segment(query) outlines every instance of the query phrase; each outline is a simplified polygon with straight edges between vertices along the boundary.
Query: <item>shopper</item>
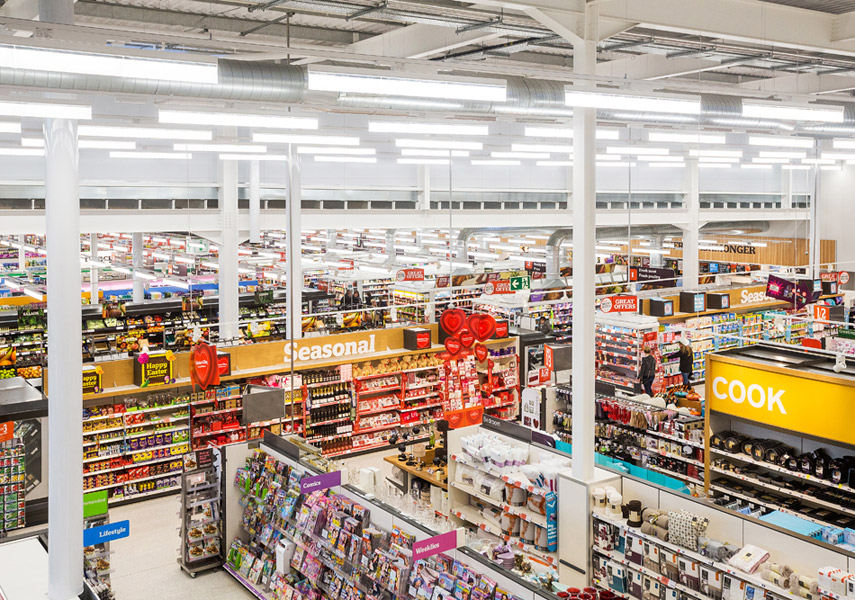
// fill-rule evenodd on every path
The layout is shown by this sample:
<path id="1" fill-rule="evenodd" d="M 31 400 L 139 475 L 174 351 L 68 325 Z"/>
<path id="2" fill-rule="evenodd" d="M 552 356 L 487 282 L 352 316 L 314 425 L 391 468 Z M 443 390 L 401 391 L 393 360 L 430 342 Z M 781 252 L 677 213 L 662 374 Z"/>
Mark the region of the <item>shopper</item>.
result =
<path id="1" fill-rule="evenodd" d="M 651 397 L 654 395 L 652 386 L 656 373 L 656 359 L 651 353 L 650 347 L 643 347 L 643 356 L 640 367 L 639 378 L 645 393 Z"/>
<path id="2" fill-rule="evenodd" d="M 679 339 L 680 347 L 678 351 L 670 356 L 670 359 L 679 358 L 679 368 L 682 378 L 683 386 L 689 386 L 692 375 L 693 371 L 694 353 L 691 347 L 690 341 L 686 338 Z"/>
<path id="3" fill-rule="evenodd" d="M 361 308 L 362 306 L 362 301 L 359 294 L 358 290 L 354 290 L 353 292 L 352 299 L 352 308 L 357 309 Z"/>
<path id="4" fill-rule="evenodd" d="M 541 316 L 538 320 L 537 325 L 537 330 L 543 334 L 548 335 L 552 333 L 553 329 L 549 321 L 545 316 Z"/>
<path id="5" fill-rule="evenodd" d="M 344 309 L 350 309 L 354 306 L 353 297 L 353 292 L 350 288 L 345 292 L 341 307 Z"/>

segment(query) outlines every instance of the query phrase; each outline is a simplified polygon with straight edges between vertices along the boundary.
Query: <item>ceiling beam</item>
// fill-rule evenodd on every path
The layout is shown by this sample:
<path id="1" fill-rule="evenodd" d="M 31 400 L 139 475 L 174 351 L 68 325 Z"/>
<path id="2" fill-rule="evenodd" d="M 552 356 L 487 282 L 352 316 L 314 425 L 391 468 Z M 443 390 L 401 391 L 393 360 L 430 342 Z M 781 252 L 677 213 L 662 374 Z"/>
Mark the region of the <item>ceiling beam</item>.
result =
<path id="1" fill-rule="evenodd" d="M 636 80 L 656 80 L 688 75 L 727 67 L 717 60 L 694 58 L 669 58 L 664 55 L 652 54 L 637 55 L 606 62 L 598 63 L 596 73 L 603 76 Z"/>
<path id="2" fill-rule="evenodd" d="M 819 75 L 812 73 L 803 73 L 799 74 L 785 74 L 778 77 L 756 80 L 739 84 L 742 89 L 784 94 L 827 94 L 851 90 L 855 89 L 855 76 L 837 75 Z"/>

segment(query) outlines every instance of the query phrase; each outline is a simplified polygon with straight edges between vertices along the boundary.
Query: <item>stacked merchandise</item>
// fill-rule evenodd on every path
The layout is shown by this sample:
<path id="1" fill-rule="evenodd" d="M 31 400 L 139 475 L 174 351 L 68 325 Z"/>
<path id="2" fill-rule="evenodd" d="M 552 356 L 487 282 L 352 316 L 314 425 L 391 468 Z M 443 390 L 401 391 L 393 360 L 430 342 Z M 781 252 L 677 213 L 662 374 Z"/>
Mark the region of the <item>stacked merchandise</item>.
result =
<path id="1" fill-rule="evenodd" d="M 839 591 L 846 588 L 831 581 L 846 575 L 830 567 L 819 570 L 819 578 L 814 574 L 800 574 L 787 564 L 775 562 L 768 551 L 750 544 L 742 546 L 711 538 L 707 533 L 708 520 L 684 510 L 662 510 L 644 507 L 641 501 L 634 500 L 622 505 L 622 496 L 612 490 L 599 495 L 596 489 L 593 496 L 594 508 L 594 584 L 606 591 L 606 598 L 612 598 L 609 593 L 626 596 L 635 600 L 679 600 L 683 598 L 702 600 L 737 600 L 782 597 L 799 597 L 811 600 L 819 599 L 821 582 L 833 586 Z"/>
<path id="2" fill-rule="evenodd" d="M 9 530 L 25 527 L 25 505 L 26 457 L 24 444 L 21 438 L 15 436 L 8 441 L 0 443 L 0 538 Z"/>
<path id="3" fill-rule="evenodd" d="M 596 400 L 596 424 L 597 452 L 620 459 L 653 471 L 676 477 L 692 484 L 703 484 L 704 480 L 704 419 L 690 414 L 688 409 L 678 409 L 672 405 L 669 409 L 661 397 L 655 397 L 648 402 L 599 396 Z"/>
<path id="4" fill-rule="evenodd" d="M 756 439 L 734 431 L 721 431 L 710 435 L 711 453 L 714 457 L 710 469 L 721 476 L 712 481 L 710 487 L 721 496 L 721 502 L 746 500 L 760 506 L 760 514 L 775 511 L 789 514 L 822 526 L 831 526 L 843 530 L 855 528 L 855 456 L 842 454 L 841 449 L 817 447 L 810 451 L 799 451 L 787 443 L 773 438 Z"/>
<path id="5" fill-rule="evenodd" d="M 438 373 L 439 367 L 431 366 L 406 372 L 403 381 L 404 388 L 400 403 L 400 417 L 402 425 L 414 426 L 423 425 L 442 418 L 442 401 L 440 397 L 440 381 Z"/>
<path id="6" fill-rule="evenodd" d="M 553 412 L 552 433 L 556 434 L 564 443 L 572 443 L 572 387 L 559 385 L 556 389 L 556 403 L 559 408 Z"/>
<path id="7" fill-rule="evenodd" d="M 485 409 L 496 412 L 489 412 L 492 416 L 506 420 L 512 420 L 518 416 L 519 408 L 517 398 L 519 391 L 519 358 L 513 345 L 501 348 L 489 349 L 489 358 L 486 362 L 485 368 L 479 368 L 479 373 L 485 377 L 479 383 L 482 394 L 482 403 Z"/>
<path id="8" fill-rule="evenodd" d="M 476 357 L 471 354 L 462 357 L 449 359 L 440 371 L 440 376 L 442 380 L 443 402 L 445 410 L 457 410 L 474 406 L 480 405 L 479 382 Z"/>
<path id="9" fill-rule="evenodd" d="M 222 527 L 221 497 L 222 489 L 221 479 L 222 459 L 219 449 L 207 449 L 188 454 L 184 459 L 184 472 L 181 478 L 182 491 L 181 498 L 181 543 L 179 563 L 183 570 L 194 576 L 198 572 L 219 567 L 222 563 L 223 534 Z"/>
<path id="10" fill-rule="evenodd" d="M 627 319 L 619 322 L 598 321 L 596 325 L 596 338 L 597 370 L 596 375 L 598 380 L 626 390 L 635 391 L 640 390 L 640 382 L 638 378 L 640 367 L 642 346 L 655 341 L 658 324 L 634 323 Z"/>
<path id="11" fill-rule="evenodd" d="M 493 434 L 481 432 L 461 439 L 463 454 L 451 456 L 455 466 L 451 488 L 464 493 L 452 495 L 451 513 L 465 526 L 490 534 L 491 538 L 483 540 L 482 554 L 504 554 L 517 552 L 546 575 L 555 575 L 553 571 L 557 561 L 557 473 L 570 463 L 567 459 L 560 457 L 541 457 L 537 464 L 529 464 L 528 448 L 511 445 Z"/>
<path id="12" fill-rule="evenodd" d="M 536 321 L 543 316 L 547 318 L 552 328 L 552 335 L 558 343 L 569 343 L 572 339 L 572 302 L 557 302 L 559 303 L 531 306 L 528 311 L 528 316 L 530 316 Z"/>
<path id="13" fill-rule="evenodd" d="M 193 449 L 216 445 L 223 445 L 247 440 L 247 429 L 241 425 L 240 417 L 243 409 L 243 398 L 239 385 L 228 385 L 215 388 L 211 388 L 194 394 L 191 400 Z"/>

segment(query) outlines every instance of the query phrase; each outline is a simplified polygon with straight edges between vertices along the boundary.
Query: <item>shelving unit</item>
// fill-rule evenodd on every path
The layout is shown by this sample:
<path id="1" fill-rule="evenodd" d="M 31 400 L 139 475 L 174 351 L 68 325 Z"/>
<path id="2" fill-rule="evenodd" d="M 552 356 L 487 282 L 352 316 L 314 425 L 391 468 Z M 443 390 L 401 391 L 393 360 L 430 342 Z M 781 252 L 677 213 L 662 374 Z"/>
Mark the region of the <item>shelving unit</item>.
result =
<path id="1" fill-rule="evenodd" d="M 180 556 L 177 560 L 182 569 L 194 578 L 199 572 L 217 568 L 223 564 L 225 543 L 221 504 L 224 493 L 222 477 L 222 454 L 218 448 L 210 448 L 191 453 L 184 457 L 184 471 L 181 476 L 181 499 Z"/>
<path id="2" fill-rule="evenodd" d="M 610 384 L 629 392 L 638 393 L 641 389 L 638 375 L 640 368 L 642 346 L 646 343 L 656 342 L 659 324 L 656 318 L 639 315 L 630 315 L 623 317 L 598 315 L 596 321 L 596 350 L 599 358 L 597 366 L 597 380 Z"/>

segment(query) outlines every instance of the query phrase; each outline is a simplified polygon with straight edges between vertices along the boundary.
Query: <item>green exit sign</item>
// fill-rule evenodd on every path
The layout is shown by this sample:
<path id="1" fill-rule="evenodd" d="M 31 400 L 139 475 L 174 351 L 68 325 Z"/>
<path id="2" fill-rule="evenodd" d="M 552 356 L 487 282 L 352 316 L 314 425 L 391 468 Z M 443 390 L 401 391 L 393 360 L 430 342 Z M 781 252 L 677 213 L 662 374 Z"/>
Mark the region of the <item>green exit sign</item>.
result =
<path id="1" fill-rule="evenodd" d="M 530 289 L 531 285 L 531 281 L 530 277 L 526 276 L 524 277 L 512 277 L 510 280 L 510 289 L 514 291 Z"/>

